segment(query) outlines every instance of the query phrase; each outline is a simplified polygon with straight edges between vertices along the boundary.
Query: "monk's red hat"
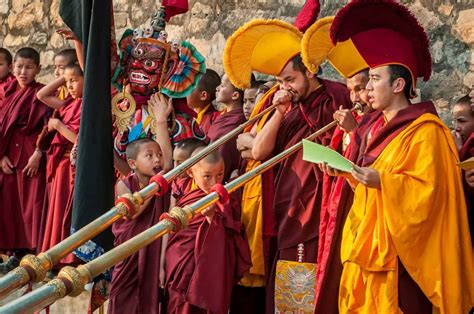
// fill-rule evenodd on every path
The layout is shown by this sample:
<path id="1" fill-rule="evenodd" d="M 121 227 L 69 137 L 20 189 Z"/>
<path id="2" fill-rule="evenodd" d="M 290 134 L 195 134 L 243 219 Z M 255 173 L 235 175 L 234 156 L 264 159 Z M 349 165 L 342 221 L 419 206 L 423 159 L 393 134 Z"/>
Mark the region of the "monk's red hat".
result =
<path id="1" fill-rule="evenodd" d="M 423 28 L 406 7 L 391 0 L 353 0 L 340 10 L 336 15 L 330 30 L 331 39 L 334 45 L 343 43 L 347 50 L 346 54 L 350 59 L 350 55 L 360 55 L 369 67 L 373 68 L 386 65 L 402 65 L 410 71 L 413 79 L 413 92 L 416 86 L 416 78 L 421 77 L 427 82 L 431 74 L 431 57 L 428 38 Z"/>

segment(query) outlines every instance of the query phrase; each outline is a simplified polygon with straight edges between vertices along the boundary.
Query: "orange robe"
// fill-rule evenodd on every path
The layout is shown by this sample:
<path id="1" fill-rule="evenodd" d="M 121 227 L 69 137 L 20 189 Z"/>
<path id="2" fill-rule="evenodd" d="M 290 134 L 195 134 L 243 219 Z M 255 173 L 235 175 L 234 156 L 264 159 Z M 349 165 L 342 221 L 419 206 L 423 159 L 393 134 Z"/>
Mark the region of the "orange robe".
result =
<path id="1" fill-rule="evenodd" d="M 391 141 L 370 166 L 380 173 L 381 189 L 368 188 L 361 184 L 356 187 L 353 205 L 349 213 L 344 227 L 341 251 L 342 262 L 344 266 L 339 291 L 339 312 L 344 313 L 400 313 L 398 294 L 398 270 L 403 267 L 431 302 L 437 313 L 467 313 L 474 303 L 474 284 L 473 253 L 469 238 L 465 204 L 460 171 L 456 166 L 457 152 L 449 131 L 435 115 L 426 112 L 410 124 Z"/>

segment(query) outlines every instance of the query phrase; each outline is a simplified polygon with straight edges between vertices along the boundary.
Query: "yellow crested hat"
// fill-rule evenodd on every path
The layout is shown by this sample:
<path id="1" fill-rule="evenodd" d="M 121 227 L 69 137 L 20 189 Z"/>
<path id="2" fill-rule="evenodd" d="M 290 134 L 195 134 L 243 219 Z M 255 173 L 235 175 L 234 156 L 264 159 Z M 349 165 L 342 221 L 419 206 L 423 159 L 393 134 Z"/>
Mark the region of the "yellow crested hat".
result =
<path id="1" fill-rule="evenodd" d="M 358 51 L 346 42 L 338 42 L 336 46 L 333 45 L 330 35 L 330 30 L 335 16 L 330 16 L 320 19 L 314 23 L 305 33 L 302 40 L 302 44 L 301 53 L 304 64 L 312 73 L 317 73 L 319 66 L 327 59 L 331 64 L 343 77 L 348 78 L 369 67 Z"/>
<path id="2" fill-rule="evenodd" d="M 253 71 L 275 76 L 279 75 L 288 62 L 296 55 L 300 53 L 303 34 L 294 26 L 283 21 L 277 20 L 256 19 L 249 22 L 238 29 L 228 38 L 224 52 L 223 65 L 227 76 L 234 86 L 238 88 L 243 89 L 250 87 L 251 75 Z"/>

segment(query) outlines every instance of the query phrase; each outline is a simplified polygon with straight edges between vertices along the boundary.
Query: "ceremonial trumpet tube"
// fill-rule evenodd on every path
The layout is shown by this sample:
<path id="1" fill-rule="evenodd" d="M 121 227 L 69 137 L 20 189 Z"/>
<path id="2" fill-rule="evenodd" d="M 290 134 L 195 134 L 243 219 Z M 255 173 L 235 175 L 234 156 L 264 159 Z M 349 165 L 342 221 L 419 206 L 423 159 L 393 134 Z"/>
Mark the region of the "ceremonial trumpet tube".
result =
<path id="1" fill-rule="evenodd" d="M 165 219 L 141 233 L 118 246 L 88 263 L 75 268 L 68 266 L 62 268 L 57 278 L 30 293 L 23 296 L 7 304 L 0 308 L 0 313 L 14 313 L 21 312 L 32 313 L 40 310 L 46 306 L 68 295 L 73 296 L 77 296 L 82 293 L 85 284 L 89 283 L 92 279 L 122 260 L 169 232 L 174 231 L 175 226 L 171 220 L 178 221 L 183 229 L 187 226 L 189 222 L 195 215 L 219 200 L 219 196 L 216 192 L 212 192 L 198 201 L 182 208 L 176 207 L 171 210 L 169 214 L 173 220 Z M 245 173 L 224 186 L 226 190 L 230 193 L 241 187 L 250 180 L 259 175 L 302 148 L 302 140 L 294 145 L 255 168 Z M 333 128 L 338 122 L 334 121 L 307 137 L 306 140 L 312 140 Z M 353 110 L 359 110 L 360 106 L 356 105 Z"/>
<path id="2" fill-rule="evenodd" d="M 26 255 L 21 261 L 19 266 L 0 279 L 0 300 L 16 289 L 30 282 L 41 282 L 45 277 L 47 272 L 57 263 L 68 254 L 106 229 L 123 216 L 129 216 L 133 210 L 129 206 L 136 208 L 150 198 L 156 193 L 160 191 L 160 187 L 155 181 L 138 192 L 123 197 L 129 200 L 123 199 L 107 212 L 65 239 L 46 251 L 41 253 L 37 256 L 33 255 Z M 267 113 L 273 110 L 278 104 L 270 106 L 251 119 L 240 125 L 229 133 L 215 141 L 197 154 L 170 171 L 163 175 L 164 180 L 171 182 L 184 172 L 220 146 L 242 132 L 247 126 L 251 125 Z"/>

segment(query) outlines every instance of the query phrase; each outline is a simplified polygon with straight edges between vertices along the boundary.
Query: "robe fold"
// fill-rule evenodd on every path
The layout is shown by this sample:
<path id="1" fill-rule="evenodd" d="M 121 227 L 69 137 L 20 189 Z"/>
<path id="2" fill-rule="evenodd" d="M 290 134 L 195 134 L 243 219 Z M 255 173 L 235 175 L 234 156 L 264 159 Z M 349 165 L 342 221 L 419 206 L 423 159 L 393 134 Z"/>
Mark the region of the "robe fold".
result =
<path id="1" fill-rule="evenodd" d="M 21 249 L 33 249 L 37 247 L 39 228 L 41 218 L 45 184 L 45 158 L 41 159 L 37 174 L 31 178 L 22 172 L 35 150 L 37 137 L 46 123 L 51 110 L 36 98 L 36 93 L 45 85 L 35 82 L 17 91 L 18 83 L 15 79 L 8 86 L 5 92 L 5 99 L 0 111 L 0 159 L 7 155 L 14 167 L 11 175 L 0 173 L 0 225 L 0 250 Z"/>
<path id="2" fill-rule="evenodd" d="M 5 92 L 7 87 L 11 82 L 15 80 L 15 78 L 12 73 L 8 73 L 8 75 L 4 78 L 0 80 L 0 109 L 2 106 L 3 101 L 5 98 Z"/>
<path id="3" fill-rule="evenodd" d="M 166 252 L 166 285 L 169 296 L 167 311 L 169 313 L 227 313 L 229 308 L 232 289 L 233 285 L 237 282 L 250 267 L 250 253 L 243 226 L 240 220 L 240 211 L 236 201 L 232 196 L 230 202 L 219 204 L 211 223 L 209 224 L 205 217 L 199 214 L 191 221 L 188 227 L 170 236 Z M 181 198 L 176 205 L 180 207 L 193 203 L 207 195 L 201 189 L 195 189 Z"/>
<path id="4" fill-rule="evenodd" d="M 160 287 L 159 276 L 161 249 L 161 238 L 153 242 L 119 263 L 115 265 L 113 272 L 109 298 L 108 313 L 125 313 L 129 314 L 138 313 L 160 313 L 160 306 L 159 289 Z M 120 220 L 114 223 L 112 228 L 115 238 L 114 245 L 117 246 L 158 223 L 162 213 L 168 210 L 169 206 L 169 194 L 162 196 L 155 196 L 144 210 L 137 218 L 129 220 Z M 138 179 L 136 175 L 130 175 L 123 181 L 129 188 L 132 193 L 136 192 L 140 190 Z"/>
<path id="5" fill-rule="evenodd" d="M 380 175 L 381 189 L 368 188 L 361 184 L 357 185 L 353 203 L 344 227 L 341 254 L 343 266 L 339 295 L 339 312 L 344 313 L 398 313 L 402 310 L 407 313 L 411 313 L 409 304 L 403 304 L 402 297 L 405 290 L 402 286 L 403 273 L 408 274 L 433 305 L 436 311 L 443 313 L 467 313 L 474 303 L 473 255 L 468 228 L 460 170 L 456 168 L 457 154 L 451 134 L 438 117 L 430 112 L 435 112 L 433 103 L 428 102 L 412 105 L 401 111 L 377 132 L 368 145 L 363 161 L 371 165 Z"/>
<path id="6" fill-rule="evenodd" d="M 46 251 L 63 240 L 70 235 L 74 180 L 69 155 L 72 148 L 73 144 L 58 132 L 55 132 L 47 156 L 47 200 L 43 211 L 46 216 L 41 251 Z M 78 135 L 79 129 L 82 103 L 82 99 L 75 99 L 70 98 L 57 112 L 57 116 L 67 128 Z M 74 254 L 69 254 L 60 261 L 64 264 L 76 262 Z"/>
<path id="7" fill-rule="evenodd" d="M 196 121 L 200 127 L 203 132 L 207 135 L 209 131 L 209 129 L 216 119 L 220 114 L 214 107 L 212 103 L 210 103 L 205 107 L 197 114 Z"/>
<path id="8" fill-rule="evenodd" d="M 219 115 L 209 129 L 207 135 L 212 143 L 231 131 L 246 121 L 242 108 L 239 108 Z M 219 147 L 219 151 L 222 155 L 225 162 L 225 167 L 224 182 L 228 181 L 232 172 L 237 169 L 239 169 L 240 155 L 236 145 L 236 136 L 224 144 Z"/>
<path id="9" fill-rule="evenodd" d="M 297 247 L 301 242 L 305 246 L 305 262 L 316 263 L 319 221 L 323 175 L 316 164 L 306 163 L 302 158 L 303 151 L 299 150 L 280 163 L 274 170 L 274 209 L 276 217 L 277 237 L 277 251 L 273 261 L 272 273 L 267 288 L 267 313 L 272 313 L 274 309 L 274 287 L 275 273 L 277 260 L 284 260 L 297 261 Z M 273 156 L 283 151 L 315 132 L 322 127 L 333 121 L 333 114 L 339 107 L 350 108 L 351 104 L 347 88 L 342 84 L 320 79 L 322 86 L 312 93 L 300 104 L 293 107 L 286 115 L 279 128 Z M 333 132 L 327 132 L 318 138 L 315 141 L 326 146 L 330 141 Z"/>

